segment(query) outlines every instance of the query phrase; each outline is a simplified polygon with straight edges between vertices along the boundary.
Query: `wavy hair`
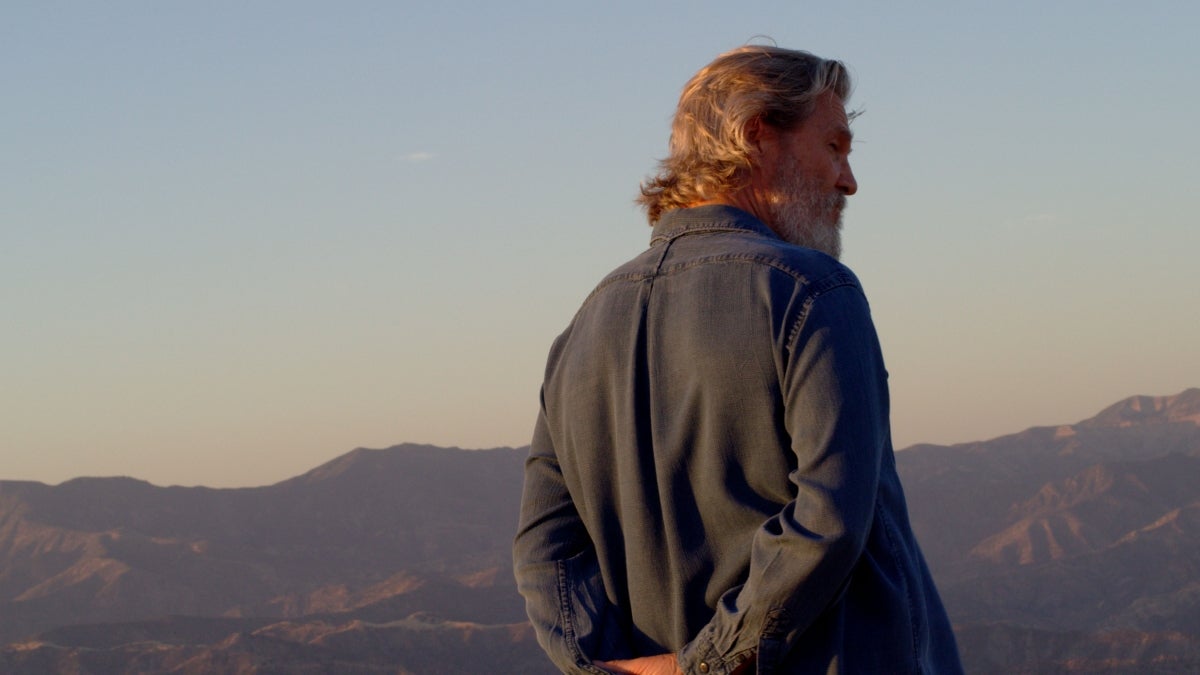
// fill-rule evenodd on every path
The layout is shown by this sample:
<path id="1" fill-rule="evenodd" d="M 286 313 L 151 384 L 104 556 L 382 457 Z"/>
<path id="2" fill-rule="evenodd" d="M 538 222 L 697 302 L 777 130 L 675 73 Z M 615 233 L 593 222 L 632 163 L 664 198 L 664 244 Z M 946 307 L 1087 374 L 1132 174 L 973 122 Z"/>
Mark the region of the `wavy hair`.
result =
<path id="1" fill-rule="evenodd" d="M 823 59 L 807 52 L 754 44 L 726 52 L 698 72 L 683 89 L 672 125 L 668 157 L 659 162 L 659 173 L 641 184 L 640 195 L 636 200 L 646 211 L 650 225 L 656 223 L 664 212 L 734 192 L 744 186 L 749 177 L 751 142 L 747 135 L 749 124 L 755 120 L 785 130 L 793 128 L 812 115 L 817 97 L 830 90 L 844 101 L 850 96 L 851 78 L 845 66 L 839 61 Z"/>

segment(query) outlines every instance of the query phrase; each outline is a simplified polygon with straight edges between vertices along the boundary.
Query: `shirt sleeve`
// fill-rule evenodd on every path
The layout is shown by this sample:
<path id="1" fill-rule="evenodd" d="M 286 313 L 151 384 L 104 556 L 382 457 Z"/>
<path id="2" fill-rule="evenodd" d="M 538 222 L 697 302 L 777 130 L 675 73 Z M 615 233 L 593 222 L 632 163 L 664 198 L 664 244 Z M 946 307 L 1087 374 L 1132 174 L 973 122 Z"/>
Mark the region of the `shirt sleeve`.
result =
<path id="1" fill-rule="evenodd" d="M 595 549 L 568 492 L 549 432 L 543 403 L 526 463 L 520 520 L 514 544 L 514 571 L 519 591 L 526 601 L 526 609 L 540 645 L 557 667 L 564 673 L 589 673 L 601 675 L 610 672 L 593 664 L 592 658 L 617 658 L 631 655 L 619 638 L 623 633 L 618 624 L 618 612 L 610 604 L 605 594 Z"/>
<path id="2" fill-rule="evenodd" d="M 886 373 L 865 297 L 856 285 L 844 284 L 812 296 L 801 307 L 786 343 L 788 351 L 782 385 L 786 429 L 790 436 L 797 467 L 789 477 L 795 488 L 795 498 L 760 526 L 753 538 L 748 574 L 743 584 L 724 592 L 709 623 L 679 653 L 683 672 L 721 675 L 735 671 L 751 654 L 756 656 L 760 672 L 770 672 L 774 664 L 842 594 L 850 574 L 863 551 L 872 522 L 883 453 L 889 440 Z"/>

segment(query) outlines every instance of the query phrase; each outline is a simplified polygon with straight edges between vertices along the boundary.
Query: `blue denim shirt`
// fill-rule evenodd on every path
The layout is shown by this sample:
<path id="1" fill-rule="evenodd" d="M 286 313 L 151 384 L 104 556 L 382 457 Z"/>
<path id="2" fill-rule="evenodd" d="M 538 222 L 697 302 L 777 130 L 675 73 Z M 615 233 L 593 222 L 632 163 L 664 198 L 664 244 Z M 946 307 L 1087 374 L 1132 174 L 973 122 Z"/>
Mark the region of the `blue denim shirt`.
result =
<path id="1" fill-rule="evenodd" d="M 957 673 L 962 671 L 950 625 L 911 530 L 890 444 L 887 376 L 865 297 L 854 274 L 830 256 L 785 243 L 750 214 L 722 205 L 667 212 L 654 229 L 649 249 L 604 278 L 551 349 L 526 473 L 519 528 L 514 547 L 515 575 L 541 645 L 564 672 L 603 673 L 592 661 L 676 652 L 684 673 L 726 674 L 754 658 L 759 673 Z"/>

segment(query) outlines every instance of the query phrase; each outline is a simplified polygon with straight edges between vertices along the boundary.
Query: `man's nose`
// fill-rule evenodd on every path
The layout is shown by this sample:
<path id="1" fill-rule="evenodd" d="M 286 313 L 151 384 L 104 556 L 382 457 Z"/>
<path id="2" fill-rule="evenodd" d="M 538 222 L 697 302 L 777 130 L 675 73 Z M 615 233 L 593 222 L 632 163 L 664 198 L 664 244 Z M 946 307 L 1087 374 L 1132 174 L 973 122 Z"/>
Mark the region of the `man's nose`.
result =
<path id="1" fill-rule="evenodd" d="M 840 175 L 837 187 L 847 196 L 854 195 L 857 191 L 857 182 L 850 167 L 849 163 L 846 163 Z"/>

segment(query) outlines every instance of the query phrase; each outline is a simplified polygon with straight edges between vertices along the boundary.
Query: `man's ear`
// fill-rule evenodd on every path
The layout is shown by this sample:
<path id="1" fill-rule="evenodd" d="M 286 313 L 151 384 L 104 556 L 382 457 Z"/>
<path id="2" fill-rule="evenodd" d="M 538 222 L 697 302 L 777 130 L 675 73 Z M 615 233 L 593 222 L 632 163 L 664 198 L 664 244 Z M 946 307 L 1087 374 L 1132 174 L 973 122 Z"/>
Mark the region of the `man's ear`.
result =
<path id="1" fill-rule="evenodd" d="M 771 162 L 777 153 L 781 134 L 777 128 L 767 123 L 760 117 L 755 117 L 747 122 L 744 128 L 744 133 L 748 146 L 752 163 L 757 166 Z"/>
<path id="2" fill-rule="evenodd" d="M 764 136 L 768 128 L 761 117 L 754 117 L 747 122 L 744 127 L 744 136 L 751 151 L 762 152 L 761 144 Z"/>

